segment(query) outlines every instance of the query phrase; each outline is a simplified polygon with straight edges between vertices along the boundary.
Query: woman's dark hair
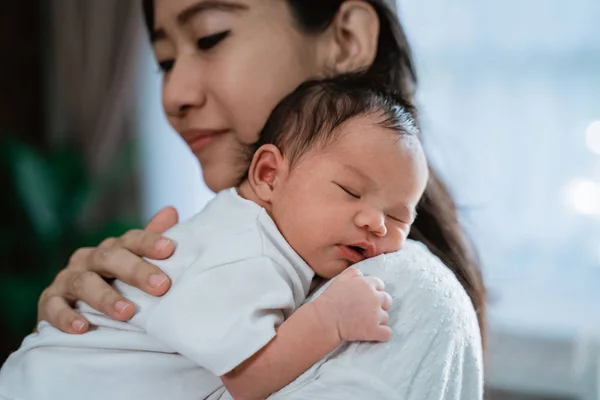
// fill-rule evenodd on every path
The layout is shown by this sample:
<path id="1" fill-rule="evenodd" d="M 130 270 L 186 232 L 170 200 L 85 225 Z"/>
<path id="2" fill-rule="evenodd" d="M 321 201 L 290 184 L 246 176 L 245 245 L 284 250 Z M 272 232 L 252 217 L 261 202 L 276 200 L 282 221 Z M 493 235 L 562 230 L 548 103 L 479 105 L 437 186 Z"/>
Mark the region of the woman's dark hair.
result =
<path id="1" fill-rule="evenodd" d="M 454 274 L 465 289 L 471 300 L 477 313 L 483 342 L 485 343 L 486 305 L 486 295 L 478 259 L 473 247 L 462 229 L 458 219 L 456 206 L 446 186 L 435 171 L 430 166 L 430 178 L 424 195 L 418 207 L 418 215 L 412 226 L 410 237 L 425 244 L 433 254 L 439 257 Z M 362 0 L 373 7 L 379 18 L 380 30 L 377 53 L 373 65 L 364 73 L 400 94 L 405 99 L 413 103 L 417 82 L 417 78 L 411 50 L 404 32 L 396 16 L 385 0 Z M 327 29 L 334 20 L 338 10 L 345 0 L 286 0 L 299 28 L 307 33 L 317 34 Z M 142 0 L 146 24 L 152 33 L 154 25 L 154 7 L 153 0 Z"/>

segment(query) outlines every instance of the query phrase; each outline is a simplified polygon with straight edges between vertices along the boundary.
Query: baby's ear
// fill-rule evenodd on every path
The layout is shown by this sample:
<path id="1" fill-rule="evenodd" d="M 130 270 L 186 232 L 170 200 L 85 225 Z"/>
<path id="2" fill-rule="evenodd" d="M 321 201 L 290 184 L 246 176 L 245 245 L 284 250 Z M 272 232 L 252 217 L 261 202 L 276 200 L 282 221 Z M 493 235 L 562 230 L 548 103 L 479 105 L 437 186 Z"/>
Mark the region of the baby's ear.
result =
<path id="1" fill-rule="evenodd" d="M 287 174 L 287 164 L 280 150 L 274 145 L 268 144 L 260 147 L 255 153 L 248 174 L 248 181 L 255 192 L 262 201 L 269 202 L 272 200 L 273 192 L 278 181 L 284 179 Z"/>

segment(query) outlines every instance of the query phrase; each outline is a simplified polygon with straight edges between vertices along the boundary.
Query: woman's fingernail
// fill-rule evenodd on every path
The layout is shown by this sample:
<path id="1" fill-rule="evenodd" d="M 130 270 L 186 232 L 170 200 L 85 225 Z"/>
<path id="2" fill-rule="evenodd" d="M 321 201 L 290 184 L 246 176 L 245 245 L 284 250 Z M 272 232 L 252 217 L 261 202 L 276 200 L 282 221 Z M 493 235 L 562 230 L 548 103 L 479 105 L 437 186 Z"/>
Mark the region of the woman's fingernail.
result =
<path id="1" fill-rule="evenodd" d="M 119 301 L 115 304 L 115 308 L 117 312 L 122 313 L 130 307 L 131 307 L 131 304 L 127 302 L 123 301 Z"/>
<path id="2" fill-rule="evenodd" d="M 163 274 L 152 274 L 154 275 L 150 275 L 149 280 L 148 278 L 149 286 L 153 288 L 157 288 L 161 286 L 166 282 L 168 278 Z"/>
<path id="3" fill-rule="evenodd" d="M 171 240 L 166 238 L 162 238 L 156 242 L 155 247 L 158 250 L 162 250 L 166 248 L 171 242 Z"/>
<path id="4" fill-rule="evenodd" d="M 72 322 L 72 327 L 76 332 L 80 332 L 84 329 L 85 325 L 86 324 L 82 321 L 80 320 L 76 320 Z"/>

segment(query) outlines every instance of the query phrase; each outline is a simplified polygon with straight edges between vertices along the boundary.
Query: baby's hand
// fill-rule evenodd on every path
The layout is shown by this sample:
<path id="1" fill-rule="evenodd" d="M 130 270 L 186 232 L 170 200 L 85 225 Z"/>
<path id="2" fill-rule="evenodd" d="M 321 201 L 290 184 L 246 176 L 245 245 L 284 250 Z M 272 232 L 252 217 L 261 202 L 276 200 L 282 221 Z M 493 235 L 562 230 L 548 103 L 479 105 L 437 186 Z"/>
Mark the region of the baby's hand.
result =
<path id="1" fill-rule="evenodd" d="M 389 319 L 387 311 L 390 307 L 392 302 L 391 296 L 384 291 L 384 283 L 376 277 L 364 277 L 358 269 L 351 267 L 342 272 L 320 296 L 314 301 L 323 314 L 323 318 L 333 321 L 341 340 L 352 341 L 388 341 L 391 337 L 391 329 L 387 326 Z"/>

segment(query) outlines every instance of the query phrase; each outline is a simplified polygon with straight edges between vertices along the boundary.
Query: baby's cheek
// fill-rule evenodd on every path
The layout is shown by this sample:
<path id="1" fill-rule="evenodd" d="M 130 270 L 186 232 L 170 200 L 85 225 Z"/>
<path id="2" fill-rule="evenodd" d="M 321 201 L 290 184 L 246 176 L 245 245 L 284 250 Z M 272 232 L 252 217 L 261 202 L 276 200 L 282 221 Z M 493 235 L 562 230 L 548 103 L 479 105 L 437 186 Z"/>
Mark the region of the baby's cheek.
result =
<path id="1" fill-rule="evenodd" d="M 388 229 L 388 233 L 384 239 L 383 249 L 379 252 L 384 253 L 391 253 L 400 250 L 405 244 L 408 232 L 408 228 L 404 229 L 395 227 L 396 228 Z"/>
<path id="2" fill-rule="evenodd" d="M 402 236 L 398 243 L 396 251 L 402 249 L 404 246 L 406 242 L 406 237 Z"/>

